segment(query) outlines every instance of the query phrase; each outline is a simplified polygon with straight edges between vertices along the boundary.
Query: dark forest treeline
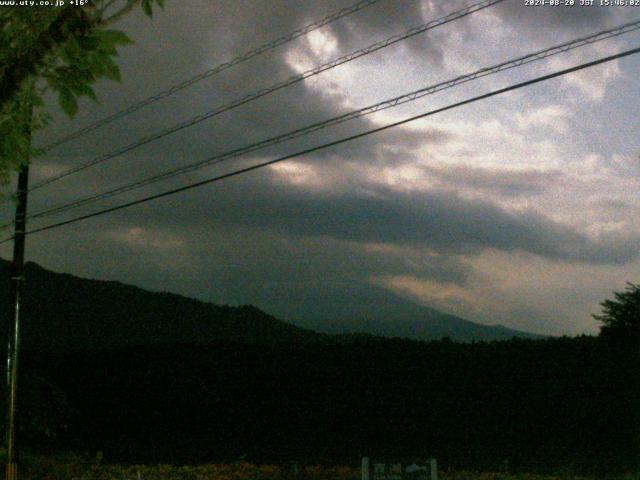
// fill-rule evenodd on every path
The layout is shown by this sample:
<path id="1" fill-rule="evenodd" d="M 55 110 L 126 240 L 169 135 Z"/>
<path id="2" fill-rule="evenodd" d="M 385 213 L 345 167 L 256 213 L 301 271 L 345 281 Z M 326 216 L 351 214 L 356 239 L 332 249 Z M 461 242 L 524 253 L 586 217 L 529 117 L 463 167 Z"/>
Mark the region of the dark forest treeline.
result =
<path id="1" fill-rule="evenodd" d="M 56 401 L 57 426 L 67 423 L 53 444 L 58 450 L 103 451 L 107 461 L 181 463 L 232 461 L 244 455 L 251 461 L 282 461 L 352 463 L 362 454 L 406 457 L 423 454 L 437 456 L 441 466 L 484 470 L 502 468 L 506 459 L 514 470 L 545 471 L 561 468 L 582 471 L 622 471 L 636 468 L 638 453 L 638 349 L 634 341 L 586 337 L 462 344 L 445 341 L 425 343 L 397 339 L 353 338 L 339 342 L 284 343 L 267 345 L 223 342 L 195 346 L 186 344 L 60 354 L 24 352 L 23 361 L 25 377 L 45 379 L 52 388 L 40 389 L 36 410 Z M 23 412 L 26 424 L 33 420 L 31 413 Z M 66 407 L 62 408 L 61 391 L 66 397 Z M 28 439 L 36 446 L 39 439 Z"/>

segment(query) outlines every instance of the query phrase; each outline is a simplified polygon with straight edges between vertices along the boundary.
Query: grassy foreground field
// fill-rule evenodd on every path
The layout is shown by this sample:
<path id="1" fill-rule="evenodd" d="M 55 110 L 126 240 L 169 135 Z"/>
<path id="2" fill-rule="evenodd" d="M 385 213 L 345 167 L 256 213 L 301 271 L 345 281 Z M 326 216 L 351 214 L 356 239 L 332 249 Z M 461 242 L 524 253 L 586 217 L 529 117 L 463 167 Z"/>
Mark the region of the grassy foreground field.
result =
<path id="1" fill-rule="evenodd" d="M 198 465 L 200 466 L 144 465 L 123 466 L 117 465 L 101 465 L 96 462 L 82 461 L 78 459 L 60 458 L 30 459 L 21 469 L 20 478 L 26 480 L 360 480 L 360 470 L 354 467 L 338 466 L 300 466 L 296 473 L 292 467 L 272 465 L 257 465 L 246 463 Z M 439 480 L 596 480 L 596 477 L 577 476 L 566 474 L 547 475 L 529 474 L 511 474 L 492 472 L 483 472 L 449 471 L 439 471 Z M 598 480 L 605 478 L 612 480 L 639 480 L 640 476 L 631 474 L 621 476 L 597 477 Z"/>

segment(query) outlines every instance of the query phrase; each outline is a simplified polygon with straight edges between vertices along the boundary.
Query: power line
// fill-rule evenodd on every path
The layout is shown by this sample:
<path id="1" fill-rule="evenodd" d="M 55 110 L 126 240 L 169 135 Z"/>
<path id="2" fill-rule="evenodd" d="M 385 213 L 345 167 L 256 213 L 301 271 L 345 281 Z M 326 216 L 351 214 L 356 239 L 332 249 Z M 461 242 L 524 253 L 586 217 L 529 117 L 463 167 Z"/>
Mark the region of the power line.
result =
<path id="1" fill-rule="evenodd" d="M 191 164 L 173 169 L 100 193 L 82 198 L 69 203 L 53 207 L 30 215 L 30 219 L 43 218 L 109 198 L 164 180 L 253 152 L 333 126 L 383 110 L 416 100 L 428 95 L 480 78 L 517 67 L 593 43 L 625 34 L 640 29 L 640 19 L 628 23 L 513 59 L 435 84 L 415 91 L 364 107 L 330 119 L 312 124 L 250 145 L 225 152 Z"/>
<path id="2" fill-rule="evenodd" d="M 228 61 L 188 79 L 169 88 L 144 99 L 120 111 L 105 117 L 98 121 L 63 137 L 41 148 L 44 152 L 48 151 L 71 140 L 75 139 L 123 117 L 127 116 L 144 107 L 169 96 L 207 78 L 211 77 L 221 72 L 294 40 L 315 30 L 376 3 L 381 0 L 361 0 L 356 3 L 276 39 L 244 53 Z"/>
<path id="3" fill-rule="evenodd" d="M 399 126 L 407 123 L 495 96 L 571 73 L 638 53 L 640 53 L 640 47 L 629 50 L 575 66 L 496 90 L 458 102 L 396 122 L 314 147 L 300 151 L 268 161 L 184 186 L 111 207 L 91 213 L 28 231 L 27 234 L 33 234 L 49 230 L 144 203 L 219 181 L 262 168 L 290 159 L 308 154 Z M 10 237 L 0 243 L 5 243 L 14 237 Z"/>
<path id="4" fill-rule="evenodd" d="M 231 102 L 220 106 L 208 112 L 199 115 L 159 132 L 147 136 L 126 146 L 90 161 L 71 168 L 47 180 L 40 182 L 32 187 L 31 192 L 44 186 L 133 150 L 139 147 L 189 127 L 220 114 L 238 107 L 333 68 L 387 47 L 442 25 L 449 23 L 496 4 L 505 0 L 484 0 L 429 22 L 410 29 L 401 34 L 397 34 L 369 46 L 333 60 L 329 62 L 279 82 L 269 87 L 253 92 Z"/>

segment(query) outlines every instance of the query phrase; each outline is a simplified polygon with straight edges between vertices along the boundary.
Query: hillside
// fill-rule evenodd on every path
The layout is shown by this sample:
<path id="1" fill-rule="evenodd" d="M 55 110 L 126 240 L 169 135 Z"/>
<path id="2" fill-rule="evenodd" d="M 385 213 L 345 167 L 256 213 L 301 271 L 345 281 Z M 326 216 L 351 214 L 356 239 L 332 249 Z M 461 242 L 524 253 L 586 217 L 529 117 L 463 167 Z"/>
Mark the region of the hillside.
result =
<path id="1" fill-rule="evenodd" d="M 158 293 L 112 281 L 89 280 L 49 271 L 34 263 L 26 263 L 25 317 L 22 326 L 22 343 L 25 349 L 47 350 L 70 349 L 101 349 L 126 346 L 185 343 L 206 344 L 214 340 L 227 340 L 268 343 L 273 342 L 305 342 L 317 339 L 320 335 L 283 322 L 251 306 L 220 306 L 169 293 Z M 9 262 L 2 260 L 0 264 L 0 307 L 6 319 L 8 295 Z"/>
<path id="2" fill-rule="evenodd" d="M 637 345 L 604 341 L 596 337 L 556 338 L 485 343 L 423 342 L 351 334 L 330 338 L 283 322 L 252 307 L 222 307 L 171 294 L 154 293 L 115 282 L 88 280 L 51 272 L 28 263 L 28 287 L 21 362 L 21 421 L 31 429 L 23 436 L 24 444 L 68 451 L 104 452 L 105 461 L 131 463 L 175 463 L 232 462 L 242 458 L 257 462 L 356 463 L 362 455 L 432 455 L 445 468 L 496 470 L 508 460 L 511 468 L 522 470 L 556 469 L 568 465 L 579 470 L 606 469 L 607 473 L 624 469 L 638 458 L 632 439 L 638 430 L 631 398 L 637 398 Z M 379 314 L 423 312 L 423 322 L 444 314 L 379 296 L 389 307 Z M 7 262 L 2 262 L 0 272 L 6 286 Z M 371 306 L 360 306 L 360 314 Z"/>
<path id="3" fill-rule="evenodd" d="M 445 337 L 460 342 L 508 340 L 514 337 L 531 339 L 544 338 L 544 336 L 511 329 L 498 325 L 487 326 L 468 321 L 456 316 L 443 313 L 433 309 L 407 303 L 407 309 L 412 313 L 404 315 L 402 311 L 391 317 L 375 314 L 348 317 L 344 319 L 331 320 L 313 319 L 293 323 L 304 328 L 331 335 L 358 334 L 373 334 L 386 337 L 397 337 L 425 341 L 439 340 Z"/>
<path id="4" fill-rule="evenodd" d="M 499 325 L 483 325 L 421 305 L 400 297 L 382 288 L 371 286 L 365 291 L 360 290 L 355 293 L 345 289 L 341 296 L 333 295 L 332 302 L 318 302 L 311 308 L 293 310 L 287 315 L 277 315 L 298 326 L 327 334 L 361 333 L 426 341 L 438 340 L 445 336 L 459 342 L 506 340 L 516 337 L 536 339 L 544 336 L 507 328 Z M 365 299 L 360 302 L 354 302 L 353 298 Z"/>
<path id="5" fill-rule="evenodd" d="M 498 326 L 484 326 L 404 300 L 380 289 L 371 288 L 371 301 L 356 305 L 345 302 L 337 305 L 318 305 L 315 316 L 293 319 L 287 323 L 253 306 L 221 306 L 170 293 L 152 292 L 118 282 L 85 279 L 49 271 L 32 262 L 26 264 L 25 316 L 22 328 L 23 346 L 37 350 L 80 349 L 100 349 L 128 346 L 184 343 L 205 344 L 213 341 L 228 340 L 256 343 L 329 341 L 326 334 L 337 335 L 358 333 L 429 341 L 447 336 L 456 341 L 484 341 L 508 339 L 515 336 L 532 338 L 536 336 Z M 8 295 L 9 262 L 0 259 L 0 307 L 6 316 Z"/>

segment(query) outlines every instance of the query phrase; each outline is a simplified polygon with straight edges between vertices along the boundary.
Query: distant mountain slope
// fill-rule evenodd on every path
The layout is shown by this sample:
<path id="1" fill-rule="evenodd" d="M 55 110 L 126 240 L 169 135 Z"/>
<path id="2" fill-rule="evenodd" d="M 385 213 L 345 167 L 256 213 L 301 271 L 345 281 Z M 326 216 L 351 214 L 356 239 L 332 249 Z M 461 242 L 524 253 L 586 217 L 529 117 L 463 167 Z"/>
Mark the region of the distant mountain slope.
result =
<path id="1" fill-rule="evenodd" d="M 533 338 L 538 336 L 497 326 L 484 326 L 404 300 L 382 289 L 372 288 L 367 293 L 371 301 L 354 305 L 346 290 L 344 301 L 332 302 L 318 300 L 310 315 L 308 307 L 301 319 L 287 323 L 252 306 L 220 306 L 174 294 L 152 292 L 117 282 L 85 279 L 49 271 L 34 263 L 26 263 L 26 288 L 22 334 L 24 348 L 34 350 L 104 349 L 126 346 L 185 343 L 204 344 L 220 340 L 260 343 L 337 341 L 343 343 L 355 338 L 353 334 L 366 334 L 428 341 L 445 337 L 461 342 L 509 339 L 515 336 Z M 0 258 L 0 307 L 2 338 L 6 338 L 8 300 L 9 262 Z M 337 335 L 350 334 L 340 338 L 328 339 L 325 334 Z"/>
<path id="2" fill-rule="evenodd" d="M 371 287 L 368 292 L 358 291 L 357 295 L 351 295 L 347 288 L 344 292 L 344 297 L 325 305 L 318 304 L 313 310 L 315 314 L 311 315 L 296 311 L 296 317 L 292 316 L 290 322 L 301 327 L 328 334 L 360 333 L 427 341 L 448 337 L 458 342 L 505 340 L 515 337 L 536 339 L 544 336 L 511 329 L 498 325 L 482 325 L 420 305 L 399 297 L 381 288 Z M 354 304 L 353 298 L 367 299 Z"/>
<path id="3" fill-rule="evenodd" d="M 22 326 L 22 348 L 40 350 L 113 348 L 122 346 L 179 343 L 205 344 L 214 340 L 226 339 L 256 343 L 313 341 L 323 336 L 281 321 L 252 306 L 229 307 L 216 305 L 169 293 L 155 293 L 117 282 L 82 279 L 71 275 L 51 272 L 33 263 L 26 263 L 26 276 L 25 313 Z M 9 262 L 0 259 L 0 307 L 3 339 L 6 334 L 8 299 Z"/>
<path id="4" fill-rule="evenodd" d="M 367 334 L 388 337 L 395 337 L 426 341 L 438 340 L 448 336 L 452 340 L 460 342 L 506 340 L 516 337 L 533 339 L 544 338 L 544 336 L 507 328 L 499 325 L 491 326 L 480 325 L 457 317 L 439 312 L 432 313 L 431 309 L 425 308 L 423 312 L 418 313 L 411 319 L 374 319 L 370 318 L 332 321 L 310 320 L 295 322 L 297 326 L 322 333 L 333 335 L 358 334 Z"/>

